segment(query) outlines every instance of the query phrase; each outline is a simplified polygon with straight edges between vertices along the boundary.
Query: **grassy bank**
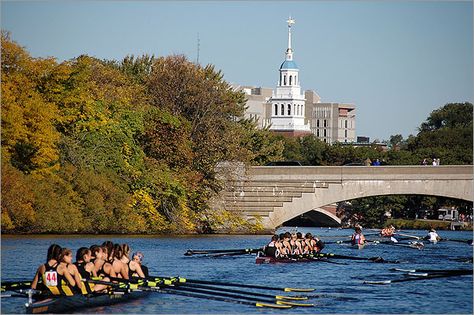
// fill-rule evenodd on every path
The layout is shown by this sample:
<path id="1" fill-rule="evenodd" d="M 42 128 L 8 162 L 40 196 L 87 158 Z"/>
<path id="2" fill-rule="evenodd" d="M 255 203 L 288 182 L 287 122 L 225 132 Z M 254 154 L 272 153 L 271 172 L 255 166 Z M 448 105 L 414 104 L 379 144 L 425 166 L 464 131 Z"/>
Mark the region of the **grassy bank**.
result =
<path id="1" fill-rule="evenodd" d="M 430 220 L 418 220 L 396 219 L 387 219 L 387 225 L 394 225 L 398 229 L 415 229 L 428 230 L 432 228 L 439 230 L 450 230 L 451 223 L 450 221 Z M 462 227 L 455 229 L 468 230 L 473 230 L 473 226 L 472 223 L 467 223 Z"/>

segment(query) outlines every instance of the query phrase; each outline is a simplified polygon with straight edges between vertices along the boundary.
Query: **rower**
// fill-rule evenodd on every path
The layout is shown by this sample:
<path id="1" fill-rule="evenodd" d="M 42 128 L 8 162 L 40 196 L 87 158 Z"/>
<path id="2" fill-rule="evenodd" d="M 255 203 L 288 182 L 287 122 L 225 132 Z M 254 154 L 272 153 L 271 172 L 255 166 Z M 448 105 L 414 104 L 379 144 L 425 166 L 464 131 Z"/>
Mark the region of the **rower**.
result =
<path id="1" fill-rule="evenodd" d="M 289 232 L 285 232 L 283 235 L 283 239 L 282 244 L 285 250 L 285 252 L 287 256 L 288 257 L 292 255 L 292 248 L 290 242 L 291 238 L 291 234 Z"/>
<path id="2" fill-rule="evenodd" d="M 264 247 L 264 255 L 268 257 L 276 257 L 277 248 L 276 244 L 278 240 L 278 235 L 273 235 L 270 242 L 265 246 Z"/>
<path id="3" fill-rule="evenodd" d="M 96 275 L 100 277 L 115 277 L 117 276 L 112 266 L 112 262 L 107 258 L 109 257 L 107 247 L 102 246 L 100 251 L 98 254 L 96 251 L 96 255 L 100 254 L 101 255 L 96 257 L 95 265 Z"/>
<path id="4" fill-rule="evenodd" d="M 324 250 L 325 244 L 325 243 L 316 236 L 313 236 L 314 245 L 313 246 L 315 252 L 318 253 L 322 251 L 323 248 Z"/>
<path id="5" fill-rule="evenodd" d="M 394 235 L 395 231 L 395 227 L 393 225 L 389 225 L 391 226 L 385 227 L 385 228 L 381 230 L 380 235 L 382 237 L 392 237 Z"/>
<path id="6" fill-rule="evenodd" d="M 82 284 L 81 277 L 77 268 L 72 262 L 72 251 L 67 248 L 63 248 L 59 257 L 59 264 L 54 268 L 52 272 L 57 274 L 56 281 L 56 285 L 54 286 L 51 282 L 51 287 L 55 287 L 56 287 L 60 294 L 69 296 L 74 294 L 74 292 L 82 292 Z M 54 294 L 53 289 L 52 292 Z M 50 288 L 50 286 L 47 287 Z"/>
<path id="7" fill-rule="evenodd" d="M 294 256 L 298 256 L 302 254 L 301 244 L 300 243 L 296 234 L 292 234 L 291 237 L 290 241 L 291 251 L 291 255 Z"/>
<path id="8" fill-rule="evenodd" d="M 439 236 L 434 228 L 431 228 L 429 231 L 428 235 L 424 238 L 435 244 L 439 241 L 441 240 L 440 236 Z"/>
<path id="9" fill-rule="evenodd" d="M 133 258 L 136 254 L 135 252 L 132 256 L 132 261 L 129 257 L 131 249 L 130 248 L 128 244 L 122 244 L 123 255 L 121 259 L 122 262 L 128 266 L 128 273 L 129 279 L 133 277 L 139 277 L 144 278 L 145 276 L 139 263 L 133 260 Z"/>
<path id="10" fill-rule="evenodd" d="M 356 226 L 355 228 L 355 232 L 353 234 L 351 238 L 351 241 L 352 245 L 358 245 L 360 246 L 365 244 L 365 238 L 363 234 L 362 235 L 362 230 L 360 226 Z"/>
<path id="11" fill-rule="evenodd" d="M 122 246 L 119 244 L 115 244 L 113 248 L 113 253 L 112 257 L 113 257 L 111 261 L 113 270 L 118 277 L 126 279 L 129 279 L 129 273 L 127 264 L 126 264 L 121 260 L 123 257 L 123 253 Z"/>
<path id="12" fill-rule="evenodd" d="M 56 268 L 59 263 L 59 256 L 61 253 L 62 248 L 58 244 L 53 244 L 49 246 L 47 253 L 47 258 L 46 263 L 39 266 L 36 273 L 31 285 L 31 289 L 36 289 L 38 285 L 39 280 L 42 279 L 42 280 L 46 279 L 48 281 L 43 281 L 41 285 L 47 286 L 51 284 L 50 280 L 51 281 L 57 281 L 57 275 L 54 276 L 54 280 L 50 278 L 54 275 L 49 273 L 45 278 L 43 277 L 46 272 L 48 272 L 54 268 Z"/>
<path id="13" fill-rule="evenodd" d="M 314 247 L 313 238 L 312 234 L 308 232 L 305 235 L 303 246 L 303 254 L 308 255 L 312 255 L 314 252 Z"/>
<path id="14" fill-rule="evenodd" d="M 98 284 L 97 286 L 92 283 L 86 281 L 93 278 L 94 265 L 91 261 L 92 254 L 91 250 L 86 247 L 82 247 L 77 250 L 76 257 L 76 261 L 74 264 L 77 268 L 82 279 L 87 280 L 83 283 L 82 290 L 82 294 L 89 294 L 95 291 L 100 291 L 107 288 L 107 286 Z"/>
<path id="15" fill-rule="evenodd" d="M 285 241 L 285 235 L 284 233 L 280 233 L 279 236 L 278 245 L 279 243 L 278 250 L 278 254 L 277 258 L 288 258 L 289 253 L 289 248 L 286 246 Z M 288 243 L 287 241 L 286 243 Z"/>

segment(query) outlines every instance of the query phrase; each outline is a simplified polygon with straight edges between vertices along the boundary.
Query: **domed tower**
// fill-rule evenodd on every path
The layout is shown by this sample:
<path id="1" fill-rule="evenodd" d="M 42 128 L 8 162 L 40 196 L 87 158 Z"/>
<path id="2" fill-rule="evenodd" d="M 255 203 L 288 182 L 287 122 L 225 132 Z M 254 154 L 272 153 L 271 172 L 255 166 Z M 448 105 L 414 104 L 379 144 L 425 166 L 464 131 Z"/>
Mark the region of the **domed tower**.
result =
<path id="1" fill-rule="evenodd" d="M 305 124 L 305 97 L 301 92 L 301 88 L 299 82 L 299 70 L 293 59 L 293 50 L 291 46 L 291 29 L 295 21 L 291 17 L 287 20 L 288 26 L 288 47 L 285 54 L 285 60 L 281 65 L 279 71 L 279 78 L 277 87 L 271 98 L 270 102 L 272 107 L 271 124 L 270 130 L 280 133 L 286 134 L 290 136 L 299 136 L 311 133 L 309 124 Z"/>

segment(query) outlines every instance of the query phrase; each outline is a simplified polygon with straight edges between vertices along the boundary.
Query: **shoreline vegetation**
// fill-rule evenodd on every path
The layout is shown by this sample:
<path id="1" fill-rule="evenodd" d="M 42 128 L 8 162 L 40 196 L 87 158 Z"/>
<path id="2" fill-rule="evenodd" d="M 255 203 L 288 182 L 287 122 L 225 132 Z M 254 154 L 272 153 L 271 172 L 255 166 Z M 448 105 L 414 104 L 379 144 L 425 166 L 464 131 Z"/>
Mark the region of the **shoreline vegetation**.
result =
<path id="1" fill-rule="evenodd" d="M 451 221 L 431 220 L 418 220 L 396 219 L 390 219 L 385 223 L 388 225 L 392 225 L 399 229 L 429 230 L 431 229 L 442 230 L 451 230 Z M 472 222 L 466 222 L 463 226 L 456 228 L 456 230 L 469 231 L 473 231 L 473 226 Z"/>
<path id="2" fill-rule="evenodd" d="M 252 223 L 223 209 L 211 209 L 209 203 L 223 188 L 216 175 L 216 165 L 222 161 L 236 161 L 251 165 L 264 165 L 271 161 L 298 160 L 304 165 L 341 165 L 370 158 L 379 159 L 388 165 L 416 165 L 426 158 L 438 158 L 446 165 L 472 164 L 472 103 L 449 103 L 432 112 L 420 126 L 418 134 L 405 139 L 400 135 L 393 135 L 388 142 L 391 150 L 384 152 L 376 145 L 360 148 L 335 144 L 329 145 L 312 136 L 300 138 L 287 138 L 275 134 L 266 129 L 256 129 L 257 121 L 244 116 L 246 106 L 244 93 L 235 90 L 213 66 L 195 64 L 182 55 L 160 57 L 148 56 L 127 56 L 122 60 L 102 60 L 84 55 L 60 63 L 54 58 L 36 58 L 12 39 L 8 32 L 2 30 L 1 79 L 2 108 L 1 113 L 2 134 L 1 143 L 1 233 L 36 234 L 40 233 L 129 234 L 152 234 L 261 233 L 262 229 L 260 222 Z M 400 198 L 358 200 L 346 213 L 348 217 L 359 217 L 364 208 L 374 207 L 361 224 L 366 227 L 383 225 L 386 219 L 380 215 L 388 207 L 395 210 L 397 217 L 411 217 L 414 208 L 435 208 L 443 203 L 453 206 L 468 214 L 473 209 L 470 203 L 438 197 L 404 197 Z"/>

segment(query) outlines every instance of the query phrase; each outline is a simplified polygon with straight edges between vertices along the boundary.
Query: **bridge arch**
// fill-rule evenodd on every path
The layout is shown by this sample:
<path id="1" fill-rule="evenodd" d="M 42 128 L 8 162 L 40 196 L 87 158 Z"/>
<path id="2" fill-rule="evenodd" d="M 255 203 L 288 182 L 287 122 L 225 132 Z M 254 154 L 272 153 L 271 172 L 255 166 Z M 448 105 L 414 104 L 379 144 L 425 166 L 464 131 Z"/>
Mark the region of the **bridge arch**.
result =
<path id="1" fill-rule="evenodd" d="M 251 167 L 246 168 L 242 165 L 229 167 L 232 171 L 220 170 L 221 175 L 226 187 L 217 201 L 213 203 L 213 207 L 237 212 L 249 219 L 260 217 L 265 229 L 272 230 L 289 220 L 307 212 L 315 210 L 324 213 L 320 208 L 333 203 L 366 197 L 388 195 L 425 195 L 440 196 L 473 201 L 473 165 L 457 166 L 411 166 L 341 167 L 337 166 L 329 167 L 285 166 Z"/>

